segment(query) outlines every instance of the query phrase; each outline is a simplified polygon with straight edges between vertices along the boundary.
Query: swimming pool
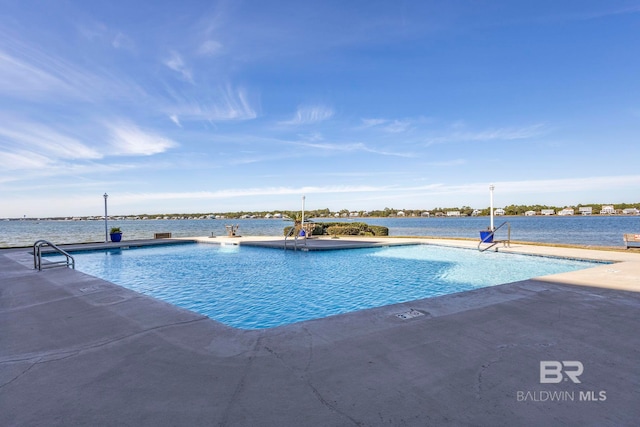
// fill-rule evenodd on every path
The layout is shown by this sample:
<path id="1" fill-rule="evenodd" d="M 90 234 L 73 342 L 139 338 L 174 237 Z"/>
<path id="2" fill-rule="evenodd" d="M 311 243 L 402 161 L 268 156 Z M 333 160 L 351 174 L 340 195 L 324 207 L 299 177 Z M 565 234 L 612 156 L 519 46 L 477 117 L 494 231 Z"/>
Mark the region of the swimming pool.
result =
<path id="1" fill-rule="evenodd" d="M 528 279 L 533 277 L 588 268 L 598 263 L 500 253 L 481 253 L 474 250 L 428 245 L 397 246 L 393 247 L 309 252 L 296 252 L 245 246 L 190 243 L 186 244 L 74 253 L 78 270 L 207 316 L 232 327 L 247 329 L 261 329 L 348 312 L 442 295 Z"/>

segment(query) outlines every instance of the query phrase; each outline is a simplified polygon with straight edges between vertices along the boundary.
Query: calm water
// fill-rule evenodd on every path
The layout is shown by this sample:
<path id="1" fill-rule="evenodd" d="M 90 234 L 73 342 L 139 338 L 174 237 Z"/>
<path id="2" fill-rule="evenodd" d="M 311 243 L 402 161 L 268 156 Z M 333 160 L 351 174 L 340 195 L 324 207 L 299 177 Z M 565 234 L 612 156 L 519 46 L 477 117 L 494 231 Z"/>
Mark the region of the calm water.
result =
<path id="1" fill-rule="evenodd" d="M 511 239 L 534 242 L 558 243 L 602 246 L 623 246 L 622 237 L 623 233 L 640 233 L 640 216 L 617 216 L 525 217 L 495 218 L 496 227 L 506 220 L 511 223 Z M 292 224 L 288 221 L 269 219 L 247 219 L 240 220 L 135 220 L 109 221 L 109 227 L 118 226 L 124 231 L 123 239 L 150 239 L 157 232 L 170 232 L 176 237 L 225 235 L 225 224 L 240 224 L 239 234 L 248 235 L 281 235 L 285 226 Z M 98 242 L 104 240 L 104 221 L 0 221 L 0 247 L 30 246 L 38 239 L 45 239 L 55 243 Z M 371 224 L 389 227 L 391 236 L 426 236 L 479 238 L 479 231 L 486 229 L 489 224 L 489 217 L 466 217 L 462 218 L 364 218 L 360 220 Z"/>
<path id="2" fill-rule="evenodd" d="M 338 314 L 522 280 L 537 276 L 588 268 L 596 263 L 536 257 L 426 245 L 333 251 L 299 252 L 239 246 L 221 246 L 213 244 L 185 244 L 148 248 L 74 253 L 78 270 L 202 314 L 231 326 L 247 329 L 260 329 Z"/>

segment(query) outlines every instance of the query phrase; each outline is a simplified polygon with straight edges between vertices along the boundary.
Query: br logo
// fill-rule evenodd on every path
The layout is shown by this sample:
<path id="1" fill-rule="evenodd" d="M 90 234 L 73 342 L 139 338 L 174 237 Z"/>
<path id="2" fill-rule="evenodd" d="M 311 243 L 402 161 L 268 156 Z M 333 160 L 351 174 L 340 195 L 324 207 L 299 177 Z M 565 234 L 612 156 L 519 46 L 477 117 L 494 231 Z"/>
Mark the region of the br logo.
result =
<path id="1" fill-rule="evenodd" d="M 584 369 L 583 364 L 578 361 L 540 361 L 540 383 L 559 383 L 568 378 L 574 383 L 581 383 L 578 377 L 583 373 Z"/>

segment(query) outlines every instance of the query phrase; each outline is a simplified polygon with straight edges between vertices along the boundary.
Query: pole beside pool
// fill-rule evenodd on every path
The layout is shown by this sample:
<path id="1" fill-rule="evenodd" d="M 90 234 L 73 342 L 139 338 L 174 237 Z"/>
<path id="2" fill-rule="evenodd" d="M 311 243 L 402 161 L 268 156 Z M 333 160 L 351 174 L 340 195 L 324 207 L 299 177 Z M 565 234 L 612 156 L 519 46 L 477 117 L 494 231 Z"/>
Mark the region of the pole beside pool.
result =
<path id="1" fill-rule="evenodd" d="M 490 193 L 490 231 L 494 231 L 495 230 L 494 225 L 494 209 L 493 207 L 494 203 L 493 198 L 494 190 L 495 186 L 491 183 L 489 187 Z"/>
<path id="2" fill-rule="evenodd" d="M 302 230 L 304 230 L 304 222 L 305 204 L 305 197 L 303 194 L 302 199 L 302 209 L 301 222 Z"/>
<path id="3" fill-rule="evenodd" d="M 105 192 L 103 196 L 104 198 L 104 207 L 105 211 L 104 215 L 105 227 L 105 243 L 109 242 L 108 241 L 108 230 L 107 207 L 107 202 L 108 194 Z"/>

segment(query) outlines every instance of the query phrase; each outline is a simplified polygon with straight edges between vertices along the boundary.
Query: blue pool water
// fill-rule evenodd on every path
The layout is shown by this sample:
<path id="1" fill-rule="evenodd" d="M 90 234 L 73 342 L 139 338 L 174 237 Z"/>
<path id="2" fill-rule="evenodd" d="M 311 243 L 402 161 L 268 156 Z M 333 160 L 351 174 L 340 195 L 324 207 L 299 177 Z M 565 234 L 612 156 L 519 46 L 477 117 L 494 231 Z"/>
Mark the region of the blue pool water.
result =
<path id="1" fill-rule="evenodd" d="M 131 249 L 74 253 L 78 270 L 202 314 L 233 327 L 248 329 L 266 328 L 348 312 L 523 280 L 538 276 L 583 269 L 596 265 L 589 262 L 528 256 L 424 245 L 312 252 L 297 252 L 242 246 L 220 246 L 212 244 L 183 244 Z"/>

